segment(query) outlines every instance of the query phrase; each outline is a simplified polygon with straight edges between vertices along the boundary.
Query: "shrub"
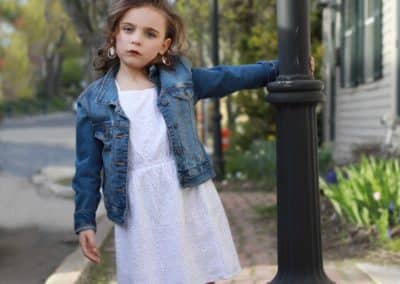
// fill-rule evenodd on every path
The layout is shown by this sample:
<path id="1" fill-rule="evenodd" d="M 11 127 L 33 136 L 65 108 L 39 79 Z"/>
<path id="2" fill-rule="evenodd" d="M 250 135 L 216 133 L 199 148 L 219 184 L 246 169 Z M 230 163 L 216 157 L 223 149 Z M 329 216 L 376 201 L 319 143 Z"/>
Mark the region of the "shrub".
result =
<path id="1" fill-rule="evenodd" d="M 34 115 L 44 113 L 50 113 L 55 111 L 66 110 L 70 110 L 70 104 L 66 97 L 53 97 L 46 100 L 34 98 L 22 98 L 18 100 L 13 101 L 9 101 L 0 103 L 0 117 L 16 117 L 30 115 Z"/>
<path id="2" fill-rule="evenodd" d="M 400 215 L 400 186 L 399 161 L 395 159 L 380 159 L 370 156 L 362 156 L 359 162 L 345 166 L 340 169 L 336 168 L 338 184 L 328 184 L 320 177 L 320 185 L 323 192 L 329 199 L 338 214 L 350 223 L 369 229 L 377 231 L 381 240 L 385 239 L 390 236 L 391 229 L 398 224 Z"/>
<path id="3" fill-rule="evenodd" d="M 262 140 L 254 140 L 248 149 L 243 152 L 238 151 L 234 146 L 225 152 L 226 168 L 227 178 L 247 179 L 256 180 L 264 180 L 270 185 L 275 184 L 276 166 L 276 157 L 275 142 Z"/>
<path id="4" fill-rule="evenodd" d="M 321 174 L 325 174 L 326 173 L 333 168 L 334 163 L 333 162 L 332 151 L 331 147 L 327 145 L 324 145 L 318 149 L 319 165 L 319 170 Z"/>
<path id="5" fill-rule="evenodd" d="M 276 183 L 276 142 L 267 140 L 254 140 L 247 149 L 249 150 L 240 151 L 240 146 L 239 148 L 233 145 L 225 152 L 226 170 L 226 177 L 241 180 L 261 180 L 268 184 L 270 188 L 275 187 Z M 325 146 L 319 149 L 319 162 L 320 172 L 324 173 L 333 168 L 333 164 L 331 148 L 327 146 Z"/>

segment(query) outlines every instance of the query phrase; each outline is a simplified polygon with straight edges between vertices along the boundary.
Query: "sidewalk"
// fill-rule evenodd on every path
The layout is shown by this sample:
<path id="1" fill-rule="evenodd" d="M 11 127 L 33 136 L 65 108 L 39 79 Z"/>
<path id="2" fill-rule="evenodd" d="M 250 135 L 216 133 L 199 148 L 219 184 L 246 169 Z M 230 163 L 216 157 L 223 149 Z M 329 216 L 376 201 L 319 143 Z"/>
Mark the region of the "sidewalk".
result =
<path id="1" fill-rule="evenodd" d="M 18 284 L 36 284 L 43 283 L 43 279 L 53 272 L 62 260 L 74 250 L 78 244 L 72 230 L 72 220 L 73 202 L 69 199 L 56 198 L 47 192 L 39 191 L 33 183 L 26 177 L 15 176 L 8 172 L 0 171 L 0 267 L 1 283 Z"/>
<path id="2" fill-rule="evenodd" d="M 235 278 L 227 280 L 217 281 L 216 284 L 238 283 L 245 284 L 262 283 L 264 284 L 273 279 L 277 271 L 276 264 L 277 253 L 276 249 L 275 226 L 274 221 L 261 223 L 257 221 L 255 211 L 251 208 L 259 204 L 275 204 L 275 194 L 260 192 L 219 192 L 227 213 L 243 270 Z M 400 275 L 400 268 L 396 267 L 386 267 L 347 260 L 333 262 L 327 261 L 324 263 L 325 271 L 331 280 L 337 283 L 350 284 L 358 283 L 362 284 L 375 283 L 390 284 L 395 283 L 399 283 Z M 100 249 L 103 262 L 99 265 L 90 265 L 90 269 L 86 270 L 77 283 L 81 284 L 110 283 L 117 283 L 115 277 L 115 255 L 114 246 L 113 231 L 111 228 Z"/>

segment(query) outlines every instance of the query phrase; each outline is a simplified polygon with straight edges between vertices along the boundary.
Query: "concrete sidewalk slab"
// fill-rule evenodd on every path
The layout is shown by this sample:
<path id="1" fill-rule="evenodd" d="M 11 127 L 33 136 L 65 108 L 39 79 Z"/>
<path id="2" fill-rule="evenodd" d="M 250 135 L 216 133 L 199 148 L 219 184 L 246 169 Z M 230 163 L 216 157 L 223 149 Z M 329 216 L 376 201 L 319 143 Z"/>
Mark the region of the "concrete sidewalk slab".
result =
<path id="1" fill-rule="evenodd" d="M 377 284 L 396 284 L 400 283 L 400 267 L 396 266 L 383 265 L 379 265 L 370 263 L 357 263 L 356 266 L 371 277 L 374 281 Z"/>
<path id="2" fill-rule="evenodd" d="M 76 249 L 77 240 L 73 230 L 73 215 L 74 205 L 72 200 L 58 198 L 44 194 L 26 177 L 16 176 L 8 172 L 0 171 L 0 267 L 1 283 L 40 284 L 70 252 Z"/>
<path id="3" fill-rule="evenodd" d="M 72 230 L 73 226 L 73 220 L 72 215 L 74 203 L 71 200 L 58 198 L 41 191 L 27 178 L 15 176 L 7 172 L 0 171 L 0 223 L 3 228 L 18 228 L 26 226 L 37 226 L 44 229 L 53 230 Z"/>
<path id="4" fill-rule="evenodd" d="M 79 283 L 80 278 L 86 273 L 92 264 L 83 254 L 79 246 L 74 252 L 67 256 L 64 260 L 54 272 L 46 279 L 45 284 L 72 284 Z M 113 224 L 104 214 L 97 217 L 97 223 L 96 244 L 99 250 L 103 245 L 105 240 L 113 228 Z"/>

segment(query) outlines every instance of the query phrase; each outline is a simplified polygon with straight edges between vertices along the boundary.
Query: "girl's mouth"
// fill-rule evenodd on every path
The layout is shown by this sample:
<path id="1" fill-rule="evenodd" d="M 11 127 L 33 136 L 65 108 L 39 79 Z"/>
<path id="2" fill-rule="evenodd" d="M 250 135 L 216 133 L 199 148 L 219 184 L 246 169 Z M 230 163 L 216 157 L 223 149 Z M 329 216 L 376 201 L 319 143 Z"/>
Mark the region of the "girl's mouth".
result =
<path id="1" fill-rule="evenodd" d="M 129 50 L 128 53 L 131 55 L 136 55 L 134 56 L 140 55 L 142 54 L 137 51 L 133 50 Z"/>

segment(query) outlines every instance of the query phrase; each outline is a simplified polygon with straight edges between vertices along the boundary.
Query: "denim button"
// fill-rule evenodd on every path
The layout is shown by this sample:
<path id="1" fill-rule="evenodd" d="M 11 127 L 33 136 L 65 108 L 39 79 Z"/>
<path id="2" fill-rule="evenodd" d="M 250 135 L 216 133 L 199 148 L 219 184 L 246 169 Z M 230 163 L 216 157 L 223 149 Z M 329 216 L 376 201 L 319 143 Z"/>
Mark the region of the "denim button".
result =
<path id="1" fill-rule="evenodd" d="M 164 96 L 161 100 L 161 104 L 165 106 L 169 104 L 167 103 L 169 103 L 167 98 L 165 97 Z"/>
<path id="2" fill-rule="evenodd" d="M 176 153 L 180 155 L 184 154 L 183 153 L 183 147 L 179 146 L 176 148 Z"/>
<path id="3" fill-rule="evenodd" d="M 195 175 L 199 174 L 199 170 L 196 168 L 191 168 L 193 169 L 189 169 L 189 175 Z"/>

